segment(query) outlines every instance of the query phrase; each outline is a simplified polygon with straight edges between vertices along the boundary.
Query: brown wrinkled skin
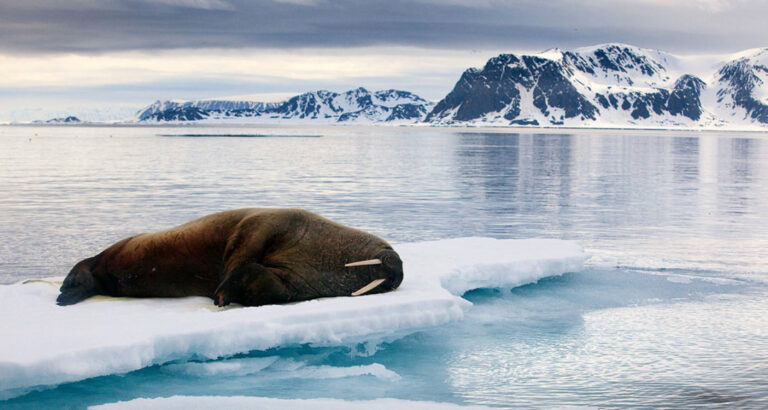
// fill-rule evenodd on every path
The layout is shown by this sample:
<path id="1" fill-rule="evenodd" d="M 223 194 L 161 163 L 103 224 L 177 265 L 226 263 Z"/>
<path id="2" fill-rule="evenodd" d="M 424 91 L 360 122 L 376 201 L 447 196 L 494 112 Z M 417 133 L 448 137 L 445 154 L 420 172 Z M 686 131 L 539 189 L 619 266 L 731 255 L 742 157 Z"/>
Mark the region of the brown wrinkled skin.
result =
<path id="1" fill-rule="evenodd" d="M 63 283 L 58 301 L 59 305 L 70 305 L 97 294 L 112 296 L 155 297 L 208 296 L 220 307 L 234 302 L 249 306 L 290 302 L 330 296 L 347 296 L 376 279 L 386 280 L 368 293 L 379 293 L 397 289 L 403 278 L 401 259 L 387 242 L 371 234 L 339 224 L 307 211 L 295 209 L 261 209 L 255 208 L 227 211 L 206 216 L 166 231 L 141 234 L 119 241 L 102 252 L 75 265 Z M 344 267 L 346 263 L 379 258 L 384 263 L 370 266 Z"/>

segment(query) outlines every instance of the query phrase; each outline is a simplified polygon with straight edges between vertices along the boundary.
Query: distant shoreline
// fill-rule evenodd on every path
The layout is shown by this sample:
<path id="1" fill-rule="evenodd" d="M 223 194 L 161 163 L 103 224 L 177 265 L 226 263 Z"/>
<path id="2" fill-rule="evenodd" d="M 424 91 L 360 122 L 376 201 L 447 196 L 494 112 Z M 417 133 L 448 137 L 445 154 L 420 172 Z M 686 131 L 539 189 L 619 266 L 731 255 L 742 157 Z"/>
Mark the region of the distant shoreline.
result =
<path id="1" fill-rule="evenodd" d="M 634 127 L 583 127 L 549 126 L 490 125 L 459 124 L 453 125 L 439 124 L 441 125 L 419 123 L 413 124 L 393 124 L 381 123 L 361 124 L 343 123 L 345 124 L 329 123 L 228 123 L 108 123 L 85 122 L 76 124 L 50 124 L 14 123 L 0 124 L 0 127 L 65 127 L 110 128 L 142 128 L 146 127 L 167 128 L 286 128 L 296 127 L 301 128 L 333 127 L 360 128 L 369 127 L 392 128 L 402 127 L 430 129 L 456 129 L 493 131 L 501 133 L 511 130 L 518 132 L 544 133 L 556 131 L 637 131 L 641 132 L 666 131 L 685 133 L 737 133 L 768 134 L 768 129 L 704 128 L 670 128 Z"/>

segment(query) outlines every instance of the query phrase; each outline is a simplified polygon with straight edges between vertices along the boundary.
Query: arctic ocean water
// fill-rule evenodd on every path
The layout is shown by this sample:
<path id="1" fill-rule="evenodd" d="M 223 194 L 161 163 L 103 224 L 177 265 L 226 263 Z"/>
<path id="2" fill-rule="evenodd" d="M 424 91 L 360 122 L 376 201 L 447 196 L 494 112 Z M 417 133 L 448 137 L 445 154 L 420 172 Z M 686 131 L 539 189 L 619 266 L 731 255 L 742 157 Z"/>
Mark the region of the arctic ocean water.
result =
<path id="1" fill-rule="evenodd" d="M 181 362 L 59 385 L 0 402 L 0 407 L 80 407 L 143 398 L 208 395 L 359 400 L 383 398 L 519 407 L 590 405 L 605 407 L 681 407 L 768 407 L 768 135 L 650 131 L 546 131 L 387 127 L 6 127 L 0 129 L 0 284 L 66 274 L 72 264 L 127 235 L 166 228 L 215 211 L 241 207 L 302 207 L 399 243 L 472 236 L 503 238 L 558 238 L 580 242 L 592 256 L 586 270 L 511 289 L 477 289 L 463 296 L 473 303 L 460 322 L 397 337 L 377 346 L 288 346 L 212 361 Z M 13 330 L 3 326 L 3 337 L 13 337 Z"/>

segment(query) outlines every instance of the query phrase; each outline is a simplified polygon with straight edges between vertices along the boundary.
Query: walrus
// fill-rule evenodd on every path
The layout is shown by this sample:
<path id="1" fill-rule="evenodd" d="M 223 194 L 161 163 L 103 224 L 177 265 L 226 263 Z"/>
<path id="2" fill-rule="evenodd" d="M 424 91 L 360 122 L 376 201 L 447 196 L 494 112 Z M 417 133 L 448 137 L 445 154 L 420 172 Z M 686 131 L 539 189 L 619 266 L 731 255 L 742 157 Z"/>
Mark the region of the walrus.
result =
<path id="1" fill-rule="evenodd" d="M 218 307 L 234 303 L 249 306 L 286 303 L 324 297 L 357 295 L 393 291 L 403 280 L 402 260 L 387 242 L 372 234 L 337 223 L 306 210 L 253 208 L 233 210 L 212 214 L 161 232 L 140 234 L 120 240 L 97 255 L 77 262 L 64 280 L 57 301 L 58 305 L 71 305 L 95 295 L 122 297 L 171 297 L 202 296 L 211 297 Z"/>

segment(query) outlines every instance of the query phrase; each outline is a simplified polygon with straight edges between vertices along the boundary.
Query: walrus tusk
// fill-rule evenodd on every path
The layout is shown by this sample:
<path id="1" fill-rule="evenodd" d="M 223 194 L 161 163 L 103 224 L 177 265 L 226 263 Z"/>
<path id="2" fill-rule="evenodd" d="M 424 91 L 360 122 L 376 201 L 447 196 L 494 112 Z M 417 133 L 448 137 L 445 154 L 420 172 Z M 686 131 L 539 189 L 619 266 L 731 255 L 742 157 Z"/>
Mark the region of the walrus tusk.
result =
<path id="1" fill-rule="evenodd" d="M 364 294 L 372 290 L 385 281 L 385 279 L 378 279 L 373 281 L 364 287 L 352 293 L 351 296 L 359 296 Z"/>
<path id="2" fill-rule="evenodd" d="M 371 265 L 375 265 L 380 264 L 382 263 L 380 259 L 370 259 L 372 260 L 367 260 L 349 263 L 348 263 L 343 266 L 348 267 L 362 266 Z"/>

